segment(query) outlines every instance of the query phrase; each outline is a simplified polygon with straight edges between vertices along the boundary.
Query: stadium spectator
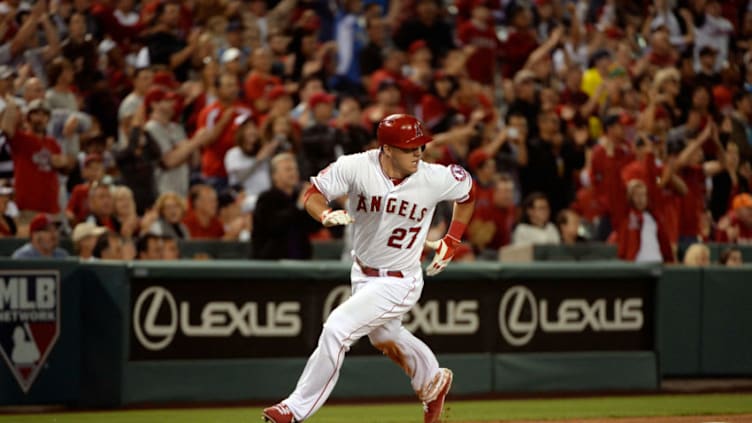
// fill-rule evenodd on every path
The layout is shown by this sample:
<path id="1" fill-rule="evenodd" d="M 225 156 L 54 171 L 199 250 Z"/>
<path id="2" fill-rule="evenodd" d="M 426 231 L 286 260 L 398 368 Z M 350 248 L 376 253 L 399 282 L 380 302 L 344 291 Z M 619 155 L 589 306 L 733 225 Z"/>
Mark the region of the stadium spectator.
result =
<path id="1" fill-rule="evenodd" d="M 61 44 L 62 54 L 72 66 L 74 80 L 75 86 L 83 92 L 88 92 L 97 78 L 99 55 L 97 49 L 97 42 L 90 33 L 87 33 L 86 17 L 83 13 L 77 12 L 73 12 L 68 19 L 68 23 L 67 32 L 68 36 Z M 53 87 L 55 83 L 51 77 L 48 84 Z"/>
<path id="2" fill-rule="evenodd" d="M 374 72 L 382 67 L 383 63 L 383 58 L 382 53 L 387 47 L 386 43 L 388 39 L 386 33 L 385 23 L 382 16 L 366 18 L 366 32 L 368 41 L 360 51 L 358 59 L 361 73 L 362 86 L 369 86 L 369 76 Z"/>
<path id="3" fill-rule="evenodd" d="M 200 184 L 191 187 L 189 198 L 189 209 L 182 221 L 188 230 L 192 239 L 221 239 L 224 235 L 224 228 L 217 215 L 218 211 L 218 204 L 217 193 L 213 187 L 209 185 Z"/>
<path id="4" fill-rule="evenodd" d="M 92 256 L 97 259 L 104 260 L 124 260 L 123 241 L 120 235 L 111 231 L 107 231 L 97 237 L 92 253 Z"/>
<path id="5" fill-rule="evenodd" d="M 502 51 L 502 46 L 490 19 L 491 10 L 488 5 L 486 0 L 474 0 L 472 3 L 471 16 L 469 20 L 459 25 L 457 29 L 457 36 L 460 46 L 470 52 L 466 64 L 466 69 L 469 77 L 475 81 L 489 87 L 494 85 L 494 79 L 497 61 Z"/>
<path id="6" fill-rule="evenodd" d="M 96 182 L 102 180 L 105 175 L 103 156 L 93 153 L 85 157 L 81 171 L 81 175 L 84 182 L 75 186 L 72 191 L 66 207 L 66 218 L 74 224 L 85 220 L 89 213 L 89 191 L 91 186 Z"/>
<path id="7" fill-rule="evenodd" d="M 243 84 L 244 98 L 256 115 L 260 115 L 266 113 L 268 109 L 268 103 L 265 96 L 266 92 L 277 85 L 281 85 L 281 81 L 278 77 L 271 74 L 272 60 L 272 55 L 268 48 L 263 47 L 253 51 L 251 57 L 251 70 L 248 74 Z"/>
<path id="8" fill-rule="evenodd" d="M 312 249 L 309 235 L 321 228 L 319 223 L 310 218 L 303 207 L 303 199 L 309 184 L 304 182 L 301 186 L 300 175 L 295 157 L 287 152 L 274 156 L 271 163 L 272 188 L 259 196 L 254 214 L 254 228 L 251 239 L 252 247 L 252 257 L 256 259 L 273 260 L 286 258 L 291 259 L 311 259 Z"/>
<path id="9" fill-rule="evenodd" d="M 198 121 L 198 128 L 206 132 L 201 159 L 201 173 L 206 183 L 213 186 L 217 190 L 221 190 L 227 187 L 227 172 L 224 165 L 225 154 L 235 145 L 235 136 L 239 122 L 249 118 L 252 114 L 251 110 L 238 99 L 239 89 L 237 78 L 231 74 L 225 73 L 219 76 L 217 84 L 217 100 L 203 109 L 199 114 Z"/>
<path id="10" fill-rule="evenodd" d="M 252 119 L 247 119 L 238 126 L 235 137 L 236 145 L 227 152 L 224 159 L 225 167 L 228 173 L 229 185 L 233 187 L 242 187 L 244 195 L 257 197 L 262 192 L 267 190 L 271 185 L 269 162 L 271 158 L 280 147 L 280 138 L 263 139 L 256 125 Z"/>
<path id="11" fill-rule="evenodd" d="M 58 247 L 59 243 L 59 232 L 58 234 L 59 222 L 54 221 L 51 216 L 45 213 L 39 213 L 31 221 L 29 225 L 30 241 L 19 248 L 12 254 L 12 258 L 17 259 L 42 259 L 49 258 L 60 259 L 68 257 L 68 253 L 63 249 Z"/>
<path id="12" fill-rule="evenodd" d="M 550 222 L 550 206 L 548 201 L 544 194 L 535 192 L 528 195 L 523 202 L 522 206 L 523 210 L 522 218 L 520 222 L 515 228 L 512 234 L 512 245 L 537 244 L 559 244 L 561 241 L 559 233 L 555 225 Z"/>
<path id="13" fill-rule="evenodd" d="M 741 250 L 737 248 L 727 248 L 720 253 L 719 263 L 727 267 L 737 267 L 743 265 L 743 259 Z"/>
<path id="14" fill-rule="evenodd" d="M 336 119 L 334 120 L 333 125 L 343 132 L 344 136 L 342 146 L 344 154 L 353 154 L 359 152 L 366 151 L 372 145 L 373 137 L 363 125 L 361 105 L 354 97 L 344 97 L 339 99 L 339 106 Z"/>
<path id="15" fill-rule="evenodd" d="M 135 69 L 132 77 L 133 83 L 133 89 L 122 101 L 119 106 L 118 113 L 119 128 L 118 143 L 118 149 L 123 149 L 127 148 L 129 135 L 133 126 L 133 117 L 142 105 L 145 97 L 151 87 L 154 77 L 154 72 L 149 66 Z"/>
<path id="16" fill-rule="evenodd" d="M 112 195 L 112 186 L 106 182 L 100 181 L 95 181 L 90 187 L 88 195 L 88 207 L 89 213 L 84 221 L 90 222 L 98 226 L 103 226 L 116 233 L 120 230 L 113 219 L 114 207 L 114 203 Z"/>
<path id="17" fill-rule="evenodd" d="M 748 193 L 743 193 L 735 196 L 730 209 L 728 213 L 722 218 L 718 222 L 717 241 L 727 243 L 748 243 L 752 242 L 752 196 Z"/>
<path id="18" fill-rule="evenodd" d="M 144 215 L 141 223 L 142 233 L 150 233 L 159 236 L 170 236 L 179 239 L 190 239 L 190 233 L 188 229 L 182 222 L 186 212 L 187 206 L 184 198 L 173 192 L 166 192 L 157 199 L 152 210 Z"/>
<path id="19" fill-rule="evenodd" d="M 166 91 L 161 88 L 153 88 L 148 93 L 145 100 L 145 107 L 150 116 L 142 128 L 157 145 L 161 153 L 159 166 L 154 169 L 158 193 L 175 192 L 183 196 L 188 195 L 189 175 L 189 166 L 188 162 L 192 154 L 205 144 L 207 140 L 207 131 L 198 131 L 192 138 L 188 139 L 183 126 L 173 121 L 177 96 L 174 92 Z M 139 138 L 130 140 L 140 146 L 144 142 Z"/>
<path id="20" fill-rule="evenodd" d="M 593 188 L 593 194 L 598 202 L 600 211 L 600 226 L 598 230 L 598 239 L 604 240 L 608 237 L 612 230 L 620 227 L 628 208 L 626 190 L 621 178 L 621 170 L 635 158 L 625 139 L 622 123 L 622 115 L 612 114 L 605 117 L 603 124 L 604 134 L 601 138 L 600 143 L 592 149 L 590 180 Z"/>
<path id="21" fill-rule="evenodd" d="M 218 195 L 218 220 L 222 223 L 224 231 L 223 240 L 250 241 L 251 217 L 250 213 L 244 213 L 242 206 L 243 196 L 236 193 L 231 189 L 227 189 Z"/>
<path id="22" fill-rule="evenodd" d="M 710 257 L 710 251 L 707 245 L 699 243 L 692 243 L 687 249 L 684 255 L 683 263 L 685 266 L 696 267 L 702 267 L 707 266 L 711 264 Z"/>
<path id="23" fill-rule="evenodd" d="M 552 215 L 557 213 L 568 206 L 574 198 L 575 194 L 574 175 L 585 165 L 585 144 L 588 140 L 587 132 L 578 132 L 578 136 L 574 140 L 562 133 L 560 120 L 554 111 L 544 111 L 537 116 L 538 135 L 528 142 L 528 159 L 526 165 L 522 167 L 521 174 L 522 191 L 524 196 L 534 192 L 541 192 L 545 194 L 551 205 Z"/>
<path id="24" fill-rule="evenodd" d="M 57 213 L 60 209 L 58 198 L 60 185 L 58 181 L 58 170 L 64 170 L 68 165 L 68 159 L 62 154 L 61 149 L 56 140 L 46 135 L 46 130 L 50 115 L 50 111 L 42 100 L 35 100 L 28 105 L 25 119 L 28 129 L 19 128 L 20 124 L 20 112 L 18 107 L 12 99 L 6 97 L 7 106 L 2 118 L 1 130 L 6 134 L 13 152 L 15 201 L 22 213 L 20 217 L 22 224 L 29 222 L 31 216 L 24 211 L 51 213 Z"/>
<path id="25" fill-rule="evenodd" d="M 332 119 L 335 100 L 335 96 L 322 92 L 312 96 L 309 101 L 309 107 L 312 113 L 313 125 L 303 129 L 301 136 L 301 150 L 298 161 L 301 165 L 301 176 L 305 181 L 332 162 L 343 153 L 344 133 L 330 124 Z"/>
<path id="26" fill-rule="evenodd" d="M 108 231 L 108 229 L 90 222 L 83 222 L 76 225 L 73 230 L 71 237 L 73 244 L 75 254 L 82 260 L 91 260 L 98 237 Z"/>
<path id="27" fill-rule="evenodd" d="M 161 260 L 163 255 L 161 237 L 150 232 L 139 237 L 136 244 L 137 255 L 136 258 L 140 260 Z"/>
<path id="28" fill-rule="evenodd" d="M 444 21 L 441 12 L 438 1 L 434 0 L 417 0 L 415 3 L 415 15 L 410 17 L 401 24 L 394 35 L 393 39 L 396 46 L 403 51 L 407 51 L 412 43 L 417 40 L 426 40 L 431 51 L 436 66 L 440 61 L 455 45 L 453 37 L 454 30 L 448 23 Z"/>
<path id="29" fill-rule="evenodd" d="M 132 191 L 128 187 L 120 185 L 112 188 L 113 206 L 113 211 L 112 218 L 114 226 L 118 228 L 119 234 L 123 237 L 124 241 L 129 241 L 139 233 L 140 229 L 140 219 L 137 212 L 134 196 Z"/>
<path id="30" fill-rule="evenodd" d="M 17 226 L 14 218 L 9 213 L 9 206 L 14 190 L 6 181 L 0 181 L 0 238 L 5 237 L 12 237 L 16 235 L 17 231 Z"/>
<path id="31" fill-rule="evenodd" d="M 181 16 L 180 2 L 168 0 L 158 2 L 154 14 L 151 26 L 147 32 L 145 43 L 148 53 L 148 64 L 153 66 L 160 65 L 168 68 L 174 72 L 176 78 L 180 81 L 186 81 L 192 62 L 194 53 L 198 45 L 200 32 L 194 29 L 188 36 L 186 40 L 182 35 L 179 27 Z"/>
<path id="32" fill-rule="evenodd" d="M 617 235 L 618 257 L 624 260 L 640 262 L 673 262 L 674 258 L 670 241 L 661 216 L 652 211 L 649 201 L 648 188 L 644 182 L 634 178 L 627 184 L 627 192 L 630 208 L 627 216 L 619 223 Z"/>
<path id="33" fill-rule="evenodd" d="M 579 214 L 575 211 L 571 209 L 563 209 L 557 213 L 555 221 L 560 235 L 562 245 L 573 245 L 579 242 L 587 241 L 587 239 L 580 235 L 580 224 L 581 220 Z"/>
<path id="34" fill-rule="evenodd" d="M 168 236 L 164 236 L 160 238 L 162 243 L 161 260 L 176 260 L 180 259 L 180 251 L 178 241 L 176 238 Z"/>
<path id="35" fill-rule="evenodd" d="M 723 217 L 727 210 L 731 207 L 733 199 L 737 194 L 750 192 L 748 180 L 741 174 L 739 169 L 740 163 L 740 157 L 738 144 L 730 142 L 726 144 L 725 157 L 721 162 L 723 163 L 723 170 L 712 177 L 712 189 L 708 207 L 712 214 L 713 219 L 717 221 Z"/>

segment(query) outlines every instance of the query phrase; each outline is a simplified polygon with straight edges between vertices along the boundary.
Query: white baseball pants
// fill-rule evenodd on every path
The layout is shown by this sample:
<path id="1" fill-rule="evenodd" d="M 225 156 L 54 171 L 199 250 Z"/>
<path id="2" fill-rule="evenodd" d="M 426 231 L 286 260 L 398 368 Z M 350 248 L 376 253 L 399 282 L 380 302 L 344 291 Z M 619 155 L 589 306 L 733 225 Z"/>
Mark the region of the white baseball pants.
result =
<path id="1" fill-rule="evenodd" d="M 406 274 L 404 278 L 386 277 L 370 277 L 363 274 L 355 263 L 351 272 L 353 295 L 333 311 L 325 323 L 316 349 L 310 357 L 294 391 L 283 403 L 289 407 L 297 421 L 302 421 L 315 413 L 325 402 L 336 384 L 345 355 L 352 344 L 364 335 L 368 335 L 372 344 L 401 366 L 411 379 L 411 384 L 421 401 L 428 397 L 440 373 L 436 357 L 427 345 L 413 335 L 402 326 L 402 316 L 410 310 L 419 299 L 423 286 L 422 269 Z"/>

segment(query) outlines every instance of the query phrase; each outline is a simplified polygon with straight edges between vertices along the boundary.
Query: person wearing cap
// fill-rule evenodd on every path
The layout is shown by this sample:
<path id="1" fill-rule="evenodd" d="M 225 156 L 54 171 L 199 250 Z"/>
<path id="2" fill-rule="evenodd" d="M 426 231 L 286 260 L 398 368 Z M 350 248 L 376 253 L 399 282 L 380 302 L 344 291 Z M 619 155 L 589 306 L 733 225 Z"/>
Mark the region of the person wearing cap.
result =
<path id="1" fill-rule="evenodd" d="M 752 196 L 748 193 L 742 193 L 736 195 L 733 199 L 729 212 L 718 222 L 717 241 L 724 243 L 747 244 L 752 243 Z"/>
<path id="2" fill-rule="evenodd" d="M 28 223 L 33 215 L 24 211 L 55 213 L 60 212 L 58 171 L 67 169 L 69 161 L 67 156 L 63 154 L 58 142 L 47 135 L 47 127 L 50 117 L 50 112 L 42 100 L 35 100 L 28 105 L 25 119 L 26 129 L 19 129 L 21 114 L 19 108 L 11 98 L 6 99 L 8 105 L 0 123 L 0 128 L 6 134 L 13 152 L 15 201 L 21 213 L 20 224 Z"/>
<path id="3" fill-rule="evenodd" d="M 76 225 L 73 230 L 71 238 L 73 242 L 75 254 L 82 260 L 90 260 L 93 256 L 93 252 L 97 239 L 101 234 L 106 233 L 108 229 L 90 222 L 83 222 Z"/>
<path id="4" fill-rule="evenodd" d="M 242 57 L 242 51 L 239 49 L 234 47 L 230 47 L 223 52 L 220 57 L 221 71 L 229 73 L 237 76 L 235 77 L 241 78 L 244 72 L 241 61 Z"/>
<path id="5" fill-rule="evenodd" d="M 74 224 L 83 221 L 89 213 L 88 200 L 90 187 L 95 182 L 100 180 L 104 177 L 105 173 L 103 158 L 100 154 L 90 153 L 85 156 L 81 169 L 81 176 L 85 182 L 76 185 L 71 192 L 66 208 L 66 218 Z"/>
<path id="6" fill-rule="evenodd" d="M 4 181 L 0 181 L 0 238 L 5 237 L 12 237 L 16 235 L 17 231 L 17 226 L 14 218 L 8 214 L 8 207 L 13 194 L 13 188 Z"/>
<path id="7" fill-rule="evenodd" d="M 634 160 L 634 155 L 625 138 L 620 114 L 608 114 L 603 121 L 603 127 L 604 133 L 599 143 L 592 149 L 591 160 L 590 180 L 593 187 L 593 192 L 600 209 L 600 225 L 597 238 L 604 241 L 613 229 L 617 229 L 628 210 L 626 188 L 621 178 L 622 169 Z"/>
<path id="8" fill-rule="evenodd" d="M 284 86 L 275 86 L 267 92 L 266 97 L 268 101 L 269 107 L 268 113 L 259 118 L 259 121 L 262 126 L 268 116 L 289 116 L 294 106 L 292 95 L 287 90 Z"/>
<path id="9" fill-rule="evenodd" d="M 59 237 L 57 223 L 47 213 L 38 213 L 31 221 L 29 225 L 30 241 L 19 248 L 12 254 L 12 258 L 17 259 L 58 259 L 68 257 L 68 253 L 64 250 L 58 247 Z"/>
<path id="10" fill-rule="evenodd" d="M 339 128 L 334 127 L 331 123 L 336 97 L 323 91 L 314 95 L 309 100 L 309 105 L 313 118 L 313 125 L 304 129 L 301 136 L 301 175 L 304 180 L 308 178 L 343 154 L 344 134 Z"/>
<path id="11" fill-rule="evenodd" d="M 486 86 L 493 86 L 497 67 L 498 58 L 501 51 L 501 42 L 491 21 L 491 11 L 486 0 L 472 0 L 471 19 L 461 24 L 457 29 L 457 37 L 461 47 L 466 48 L 470 47 L 472 52 L 466 60 L 466 69 L 469 77 L 473 80 Z"/>
<path id="12" fill-rule="evenodd" d="M 201 156 L 201 174 L 204 181 L 212 185 L 217 189 L 224 189 L 228 185 L 227 172 L 224 165 L 225 154 L 235 145 L 235 136 L 239 123 L 253 115 L 253 111 L 239 99 L 239 87 L 237 78 L 232 74 L 224 72 L 220 75 L 217 82 L 217 100 L 203 109 L 199 114 L 198 123 L 198 128 L 206 131 L 207 136 Z"/>

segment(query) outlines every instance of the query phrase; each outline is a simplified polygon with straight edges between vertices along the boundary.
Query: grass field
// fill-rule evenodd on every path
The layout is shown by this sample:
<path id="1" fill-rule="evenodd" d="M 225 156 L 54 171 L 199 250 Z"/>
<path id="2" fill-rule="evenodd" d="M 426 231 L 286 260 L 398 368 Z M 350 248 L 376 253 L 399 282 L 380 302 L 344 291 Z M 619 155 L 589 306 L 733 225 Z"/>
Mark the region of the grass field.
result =
<path id="1" fill-rule="evenodd" d="M 495 422 L 503 420 L 544 420 L 607 417 L 627 417 L 732 414 L 752 413 L 752 394 L 708 394 L 704 395 L 678 395 L 607 397 L 585 398 L 476 401 L 452 401 L 450 396 L 446 418 L 446 422 Z M 62 413 L 0 415 L 0 422 L 27 423 L 226 423 L 260 422 L 260 408 L 250 407 L 231 408 L 130 410 L 77 413 L 70 412 Z M 419 403 L 405 404 L 361 405 L 328 405 L 305 423 L 409 423 L 422 421 L 422 409 Z"/>

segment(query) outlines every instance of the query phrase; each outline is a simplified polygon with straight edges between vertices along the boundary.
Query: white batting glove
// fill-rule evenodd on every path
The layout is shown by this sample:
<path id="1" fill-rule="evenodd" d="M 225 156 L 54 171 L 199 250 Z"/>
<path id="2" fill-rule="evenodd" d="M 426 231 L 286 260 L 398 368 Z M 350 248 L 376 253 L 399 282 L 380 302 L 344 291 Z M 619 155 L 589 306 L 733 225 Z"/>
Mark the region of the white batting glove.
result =
<path id="1" fill-rule="evenodd" d="M 460 241 L 450 235 L 446 235 L 441 240 L 433 241 L 426 241 L 424 245 L 436 251 L 432 261 L 426 268 L 426 276 L 433 276 L 443 271 L 454 256 L 456 249 L 459 245 Z"/>
<path id="2" fill-rule="evenodd" d="M 320 219 L 323 226 L 328 227 L 340 225 L 347 225 L 355 221 L 345 210 L 338 210 L 326 209 L 322 214 Z"/>

